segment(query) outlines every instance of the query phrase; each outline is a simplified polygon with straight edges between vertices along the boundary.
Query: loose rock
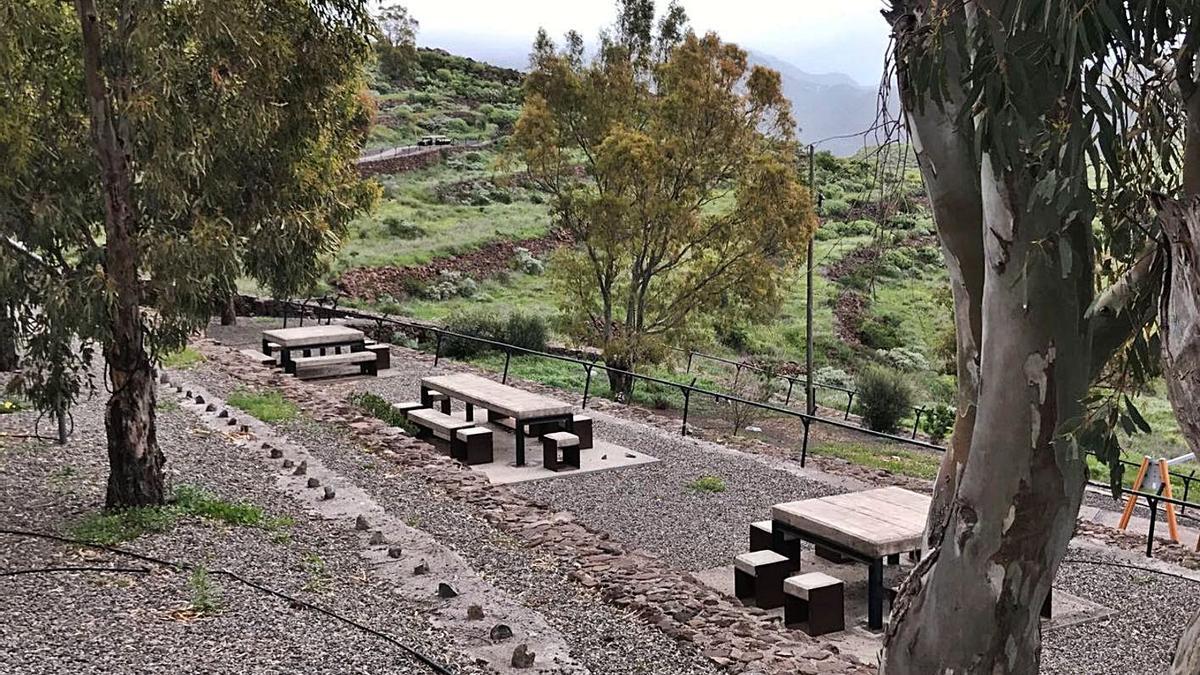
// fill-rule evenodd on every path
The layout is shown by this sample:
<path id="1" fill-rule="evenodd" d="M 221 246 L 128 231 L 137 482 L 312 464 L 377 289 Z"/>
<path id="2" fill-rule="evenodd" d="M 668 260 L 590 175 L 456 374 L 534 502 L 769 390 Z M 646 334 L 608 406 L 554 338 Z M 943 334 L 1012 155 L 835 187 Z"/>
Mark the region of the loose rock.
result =
<path id="1" fill-rule="evenodd" d="M 195 404 L 204 404 L 205 400 L 203 396 L 198 394 L 194 397 Z"/>
<path id="2" fill-rule="evenodd" d="M 298 476 L 307 474 L 307 461 L 302 461 L 296 468 L 292 475 Z"/>
<path id="3" fill-rule="evenodd" d="M 529 652 L 526 644 L 520 644 L 514 650 L 511 662 L 512 667 L 517 668 L 528 668 L 533 667 L 536 655 L 534 652 Z"/>
<path id="4" fill-rule="evenodd" d="M 484 617 L 484 612 L 482 607 L 476 604 L 468 605 L 467 614 L 467 620 L 482 620 Z"/>
<path id="5" fill-rule="evenodd" d="M 332 486 L 325 486 L 324 490 L 323 499 L 326 500 L 330 500 L 334 499 L 336 495 L 335 490 Z"/>
<path id="6" fill-rule="evenodd" d="M 438 584 L 437 594 L 439 597 L 447 599 L 456 597 L 460 594 L 450 584 L 443 582 Z"/>
<path id="7" fill-rule="evenodd" d="M 360 514 L 356 519 L 355 524 L 355 529 L 360 531 L 364 531 L 368 530 L 370 526 L 368 521 L 365 515 Z"/>
<path id="8" fill-rule="evenodd" d="M 376 545 L 380 545 L 384 543 L 384 536 L 382 532 L 377 530 L 371 533 L 369 539 L 368 544 L 373 546 Z"/>
<path id="9" fill-rule="evenodd" d="M 270 458 L 275 459 L 281 458 L 283 454 L 282 450 L 278 448 L 271 448 L 269 452 Z"/>
<path id="10" fill-rule="evenodd" d="M 314 477 L 310 477 L 307 481 L 307 487 L 311 488 L 315 488 L 320 486 L 320 482 L 318 478 Z"/>
<path id="11" fill-rule="evenodd" d="M 497 624 L 489 631 L 490 639 L 494 642 L 504 641 L 513 637 L 513 631 L 507 624 Z"/>
<path id="12" fill-rule="evenodd" d="M 294 461 L 290 459 L 285 459 L 282 463 L 282 468 L 286 469 L 294 467 L 295 465 Z"/>
<path id="13" fill-rule="evenodd" d="M 413 572 L 414 576 L 420 576 L 425 575 L 429 573 L 429 567 L 426 561 L 422 561 L 414 567 Z"/>
<path id="14" fill-rule="evenodd" d="M 402 556 L 402 547 L 397 545 L 389 546 L 387 553 L 389 558 L 397 559 Z"/>

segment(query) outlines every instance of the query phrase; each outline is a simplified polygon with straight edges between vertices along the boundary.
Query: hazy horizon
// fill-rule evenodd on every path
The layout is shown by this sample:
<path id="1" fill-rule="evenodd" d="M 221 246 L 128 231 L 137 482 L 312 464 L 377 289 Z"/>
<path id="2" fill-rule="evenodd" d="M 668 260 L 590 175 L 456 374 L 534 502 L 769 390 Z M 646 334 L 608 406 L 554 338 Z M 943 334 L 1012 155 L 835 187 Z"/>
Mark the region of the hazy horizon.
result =
<path id="1" fill-rule="evenodd" d="M 717 0 L 684 0 L 679 3 L 686 9 L 693 27 L 701 32 L 713 31 L 747 49 L 779 58 L 809 73 L 843 73 L 860 85 L 875 88 L 879 82 L 890 29 L 878 13 L 883 7 L 881 0 L 849 0 L 839 3 L 811 0 L 784 2 L 769 0 L 745 0 L 735 5 Z M 581 0 L 574 3 L 550 0 L 521 0 L 504 4 L 479 0 L 409 0 L 403 3 L 420 23 L 417 43 L 486 61 L 503 60 L 506 67 L 522 67 L 524 62 L 514 63 L 514 54 L 525 54 L 540 26 L 556 38 L 573 28 L 590 40 L 615 17 L 615 0 Z M 667 2 L 658 2 L 660 12 Z"/>

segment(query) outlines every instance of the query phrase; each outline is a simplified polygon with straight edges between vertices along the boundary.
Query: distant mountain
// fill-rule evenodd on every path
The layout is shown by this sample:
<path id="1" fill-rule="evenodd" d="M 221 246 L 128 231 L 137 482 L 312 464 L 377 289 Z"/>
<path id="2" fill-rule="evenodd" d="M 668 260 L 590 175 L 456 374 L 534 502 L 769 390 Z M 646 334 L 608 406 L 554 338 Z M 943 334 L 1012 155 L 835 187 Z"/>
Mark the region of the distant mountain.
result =
<path id="1" fill-rule="evenodd" d="M 839 73 L 811 74 L 792 64 L 767 54 L 751 51 L 750 58 L 752 62 L 777 70 L 781 75 L 783 94 L 793 103 L 793 114 L 797 122 L 801 141 L 808 143 L 836 136 L 846 136 L 863 132 L 873 124 L 878 106 L 878 93 L 876 89 L 860 85 L 847 75 Z M 830 139 L 818 145 L 817 150 L 827 150 L 838 156 L 850 156 L 864 147 L 864 139 L 860 137 Z M 867 143 L 874 145 L 874 138 L 867 138 Z"/>
<path id="2" fill-rule="evenodd" d="M 854 79 L 844 73 L 810 73 L 791 63 L 765 53 L 749 50 L 750 61 L 779 71 L 782 79 L 783 92 L 792 102 L 794 116 L 800 129 L 799 136 L 802 142 L 813 142 L 835 136 L 843 136 L 860 133 L 869 128 L 875 120 L 877 105 L 877 90 L 857 83 Z M 501 67 L 527 71 L 530 46 L 507 40 L 497 40 L 482 36 L 476 39 L 458 35 L 440 39 L 423 35 L 422 42 Z M 818 145 L 818 150 L 827 150 L 839 156 L 851 156 L 863 148 L 865 139 L 859 137 L 830 140 Z M 867 139 L 868 143 L 874 145 L 874 139 Z"/>

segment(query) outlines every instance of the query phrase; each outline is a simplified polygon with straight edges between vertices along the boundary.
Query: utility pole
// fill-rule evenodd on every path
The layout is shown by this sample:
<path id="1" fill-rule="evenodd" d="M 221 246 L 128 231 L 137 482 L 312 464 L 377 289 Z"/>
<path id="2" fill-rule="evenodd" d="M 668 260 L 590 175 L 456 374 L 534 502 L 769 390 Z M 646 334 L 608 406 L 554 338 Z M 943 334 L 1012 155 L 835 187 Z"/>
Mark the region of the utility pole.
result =
<path id="1" fill-rule="evenodd" d="M 808 243 L 807 252 L 806 323 L 806 410 L 809 415 L 814 415 L 816 410 L 816 403 L 814 389 L 813 358 L 814 346 L 813 323 L 813 290 L 814 248 L 815 232 Z M 814 202 L 814 206 L 817 210 L 819 226 L 819 210 L 821 200 L 815 184 L 815 145 L 809 144 L 809 183 L 810 195 Z"/>

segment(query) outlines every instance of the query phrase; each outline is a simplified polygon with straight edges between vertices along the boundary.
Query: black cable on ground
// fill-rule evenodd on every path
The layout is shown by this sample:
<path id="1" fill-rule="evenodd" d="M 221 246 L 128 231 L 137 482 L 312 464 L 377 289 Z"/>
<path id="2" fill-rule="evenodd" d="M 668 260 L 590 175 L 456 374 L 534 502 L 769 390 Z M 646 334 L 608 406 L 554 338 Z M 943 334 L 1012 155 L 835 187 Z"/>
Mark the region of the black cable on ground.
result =
<path id="1" fill-rule="evenodd" d="M 1119 568 L 1152 573 L 1175 578 L 1181 580 L 1193 583 L 1200 583 L 1200 580 L 1182 575 L 1152 568 L 1124 563 L 1078 559 L 1064 559 L 1061 563 L 1082 564 Z"/>
<path id="2" fill-rule="evenodd" d="M 393 644 L 440 675 L 453 675 L 452 671 L 421 652 L 384 633 L 335 612 L 275 590 L 244 578 L 232 571 L 221 569 L 211 569 L 208 573 L 225 576 L 264 593 L 274 596 L 306 609 L 310 609 Z M 182 570 L 193 570 L 195 565 L 157 558 L 111 546 L 84 541 L 47 533 L 6 529 L 0 529 L 0 534 L 31 538 L 37 538 L 102 550 L 156 564 Z M 21 573 L 33 573 L 40 570 L 17 570 Z M 114 568 L 97 568 L 97 571 L 110 571 Z M 68 568 L 72 571 L 80 571 L 86 568 Z M 48 568 L 44 571 L 49 571 L 54 568 Z"/>
<path id="3" fill-rule="evenodd" d="M 48 567 L 0 571 L 0 577 L 5 577 L 31 574 L 54 573 L 89 572 L 147 574 L 152 571 L 148 568 L 134 568 L 87 566 L 63 566 L 61 567 Z"/>

